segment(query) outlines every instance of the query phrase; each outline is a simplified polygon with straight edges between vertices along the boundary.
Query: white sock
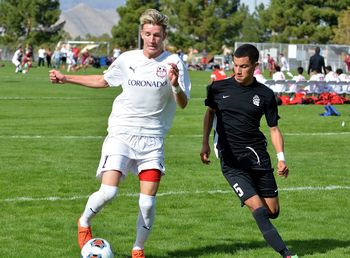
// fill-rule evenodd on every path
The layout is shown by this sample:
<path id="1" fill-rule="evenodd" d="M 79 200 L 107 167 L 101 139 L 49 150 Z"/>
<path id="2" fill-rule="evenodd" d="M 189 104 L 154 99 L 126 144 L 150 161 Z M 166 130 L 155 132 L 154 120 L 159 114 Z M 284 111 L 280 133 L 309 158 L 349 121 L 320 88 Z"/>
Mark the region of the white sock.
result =
<path id="1" fill-rule="evenodd" d="M 99 190 L 91 195 L 88 200 L 84 211 L 79 221 L 80 225 L 83 227 L 89 227 L 90 225 L 90 220 L 109 202 L 116 196 L 118 191 L 118 187 L 101 184 L 101 186 Z"/>
<path id="2" fill-rule="evenodd" d="M 149 235 L 154 221 L 155 213 L 156 200 L 155 196 L 151 196 L 140 193 L 139 202 L 139 211 L 136 230 L 136 240 L 134 244 L 133 250 L 143 250 L 144 248 L 144 244 L 147 239 Z"/>

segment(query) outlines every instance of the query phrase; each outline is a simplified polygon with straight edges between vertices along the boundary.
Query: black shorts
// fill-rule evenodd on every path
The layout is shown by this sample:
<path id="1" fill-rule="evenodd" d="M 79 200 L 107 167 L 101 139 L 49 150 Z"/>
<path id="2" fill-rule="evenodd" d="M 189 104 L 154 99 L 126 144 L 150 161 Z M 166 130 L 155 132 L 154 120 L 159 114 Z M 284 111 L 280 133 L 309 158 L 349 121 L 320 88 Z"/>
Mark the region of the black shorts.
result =
<path id="1" fill-rule="evenodd" d="M 220 156 L 222 173 L 241 201 L 242 206 L 246 200 L 255 195 L 266 198 L 278 197 L 278 190 L 271 163 L 270 157 L 265 147 L 254 148 L 250 147 L 246 147 L 226 154 L 225 151 L 220 151 Z"/>

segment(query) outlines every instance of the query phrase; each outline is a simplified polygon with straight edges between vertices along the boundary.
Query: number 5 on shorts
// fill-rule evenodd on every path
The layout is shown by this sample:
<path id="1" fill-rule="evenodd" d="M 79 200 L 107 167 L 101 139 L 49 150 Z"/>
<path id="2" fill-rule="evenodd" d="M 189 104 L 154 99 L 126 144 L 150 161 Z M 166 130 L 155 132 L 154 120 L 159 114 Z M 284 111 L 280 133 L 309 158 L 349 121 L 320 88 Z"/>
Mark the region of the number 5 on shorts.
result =
<path id="1" fill-rule="evenodd" d="M 237 183 L 233 185 L 233 188 L 239 197 L 242 197 L 244 194 L 243 190 L 238 186 L 238 183 Z"/>

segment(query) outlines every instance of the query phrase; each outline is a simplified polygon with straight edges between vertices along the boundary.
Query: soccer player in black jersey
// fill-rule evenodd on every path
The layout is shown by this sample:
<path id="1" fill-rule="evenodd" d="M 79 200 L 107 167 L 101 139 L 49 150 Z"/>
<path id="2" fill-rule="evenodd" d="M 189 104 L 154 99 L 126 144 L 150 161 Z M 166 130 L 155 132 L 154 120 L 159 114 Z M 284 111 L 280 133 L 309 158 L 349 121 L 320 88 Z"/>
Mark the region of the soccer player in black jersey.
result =
<path id="1" fill-rule="evenodd" d="M 268 244 L 285 258 L 294 258 L 298 257 L 287 248 L 277 230 L 269 220 L 278 218 L 279 212 L 278 190 L 269 155 L 266 148 L 266 139 L 263 133 L 259 130 L 261 118 L 264 114 L 269 127 L 272 143 L 277 154 L 278 162 L 277 167 L 279 176 L 287 177 L 289 172 L 284 156 L 284 140 L 278 126 L 278 112 L 277 105 L 273 91 L 256 81 L 254 77 L 254 70 L 258 66 L 259 52 L 253 45 L 245 44 L 236 49 L 233 58 L 235 75 L 227 79 L 213 82 L 208 88 L 205 104 L 208 108 L 204 116 L 202 149 L 200 154 L 202 162 L 206 165 L 210 163 L 209 157 L 210 153 L 209 138 L 215 114 L 216 117 L 217 148 L 223 174 L 241 201 L 242 205 L 246 205 L 250 210 L 263 236 Z"/>

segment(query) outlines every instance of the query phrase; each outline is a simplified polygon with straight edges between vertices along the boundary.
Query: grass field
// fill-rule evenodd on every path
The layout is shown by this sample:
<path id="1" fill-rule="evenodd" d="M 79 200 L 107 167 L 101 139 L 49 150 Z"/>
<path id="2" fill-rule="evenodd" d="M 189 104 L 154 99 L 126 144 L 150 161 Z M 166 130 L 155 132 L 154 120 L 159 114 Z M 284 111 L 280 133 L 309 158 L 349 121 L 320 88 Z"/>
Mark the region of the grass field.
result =
<path id="1" fill-rule="evenodd" d="M 119 88 L 97 90 L 71 85 L 51 85 L 48 79 L 48 68 L 33 68 L 28 75 L 15 74 L 13 65 L 6 63 L 5 67 L 0 67 L 0 225 L 0 258 L 48 258 L 79 257 L 79 249 L 76 242 L 76 221 L 84 207 L 88 196 L 100 186 L 94 176 L 100 155 L 100 150 L 106 131 L 107 120 L 114 97 L 120 92 Z M 185 257 L 221 258 L 232 257 L 250 258 L 259 257 L 270 258 L 279 257 L 264 241 L 252 217 L 246 208 L 241 208 L 238 200 L 221 174 L 218 161 L 213 158 L 210 166 L 201 165 L 199 154 L 201 146 L 202 117 L 205 110 L 203 100 L 209 76 L 208 72 L 191 72 L 192 85 L 191 100 L 185 111 L 178 109 L 174 124 L 166 140 L 166 175 L 163 179 L 157 199 L 157 214 L 153 231 L 146 245 L 147 258 Z M 335 106 L 342 115 L 338 117 L 320 117 L 324 107 L 314 105 L 280 106 L 280 126 L 285 138 L 285 154 L 291 171 L 288 179 L 277 178 L 280 190 L 281 215 L 274 223 L 289 247 L 301 257 L 322 257 L 339 258 L 350 257 L 350 203 L 349 199 L 350 187 L 350 105 Z M 113 246 L 117 257 L 129 257 L 135 234 L 135 226 L 138 207 L 138 179 L 130 175 L 121 186 L 118 197 L 93 220 L 93 235 L 107 239 Z M 84 73 L 102 73 L 102 70 L 91 69 Z M 267 132 L 266 123 L 262 122 L 262 131 Z"/>

